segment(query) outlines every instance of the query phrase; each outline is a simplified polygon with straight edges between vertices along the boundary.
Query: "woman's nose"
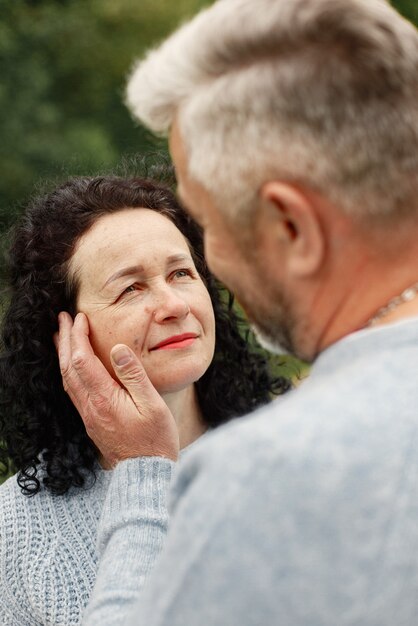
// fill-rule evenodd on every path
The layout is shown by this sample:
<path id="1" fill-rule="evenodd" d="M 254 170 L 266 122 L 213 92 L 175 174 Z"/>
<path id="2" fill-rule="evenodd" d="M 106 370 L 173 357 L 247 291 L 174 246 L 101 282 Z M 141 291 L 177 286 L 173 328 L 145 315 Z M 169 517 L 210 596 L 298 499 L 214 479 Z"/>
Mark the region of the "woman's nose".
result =
<path id="1" fill-rule="evenodd" d="M 179 294 L 167 285 L 167 288 L 160 291 L 156 299 L 154 311 L 154 319 L 159 323 L 172 319 L 180 319 L 186 317 L 190 311 L 190 307 L 187 301 Z"/>

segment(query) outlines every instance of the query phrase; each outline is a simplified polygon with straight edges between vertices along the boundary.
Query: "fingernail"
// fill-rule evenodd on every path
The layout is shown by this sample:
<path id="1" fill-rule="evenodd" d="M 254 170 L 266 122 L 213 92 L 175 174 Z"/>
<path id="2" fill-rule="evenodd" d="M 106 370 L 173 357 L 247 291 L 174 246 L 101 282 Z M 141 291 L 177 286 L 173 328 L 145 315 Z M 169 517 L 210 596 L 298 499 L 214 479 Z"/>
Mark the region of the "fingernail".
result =
<path id="1" fill-rule="evenodd" d="M 113 350 L 111 354 L 112 358 L 112 359 L 117 366 L 121 366 L 125 365 L 130 361 L 132 357 L 130 351 L 126 348 L 122 346 Z"/>

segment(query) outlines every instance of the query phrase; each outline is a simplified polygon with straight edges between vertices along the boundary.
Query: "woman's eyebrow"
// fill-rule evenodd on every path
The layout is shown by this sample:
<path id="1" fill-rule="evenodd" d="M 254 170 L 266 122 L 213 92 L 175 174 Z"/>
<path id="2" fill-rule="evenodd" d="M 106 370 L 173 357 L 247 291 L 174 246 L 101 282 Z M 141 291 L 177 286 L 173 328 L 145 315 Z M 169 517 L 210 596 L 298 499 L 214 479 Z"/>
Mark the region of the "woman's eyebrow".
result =
<path id="1" fill-rule="evenodd" d="M 144 272 L 144 267 L 141 265 L 137 265 L 133 266 L 122 268 L 113 274 L 107 279 L 102 288 L 103 289 L 110 283 L 120 278 L 136 274 L 140 274 Z"/>
<path id="2" fill-rule="evenodd" d="M 136 265 L 122 268 L 111 275 L 105 282 L 101 290 L 102 290 L 109 284 L 117 280 L 126 276 L 136 275 L 144 273 L 145 270 L 143 265 Z M 174 254 L 167 257 L 166 261 L 167 265 L 171 265 L 180 262 L 191 262 L 192 260 L 191 256 L 183 253 L 178 254 Z"/>
<path id="3" fill-rule="evenodd" d="M 176 254 L 168 256 L 167 259 L 167 265 L 170 265 L 179 262 L 192 261 L 192 259 L 190 255 L 183 253 L 179 253 L 181 254 Z"/>

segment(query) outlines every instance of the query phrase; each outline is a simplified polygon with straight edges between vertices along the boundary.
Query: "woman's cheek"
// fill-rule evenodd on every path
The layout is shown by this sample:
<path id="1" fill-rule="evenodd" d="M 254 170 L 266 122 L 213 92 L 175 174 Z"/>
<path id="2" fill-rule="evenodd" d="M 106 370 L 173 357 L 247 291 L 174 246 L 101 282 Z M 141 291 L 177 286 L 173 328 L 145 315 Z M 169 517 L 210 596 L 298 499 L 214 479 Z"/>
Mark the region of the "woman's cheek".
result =
<path id="1" fill-rule="evenodd" d="M 143 352 L 143 339 L 138 336 L 134 338 L 132 346 L 131 346 L 135 353 L 140 357 Z"/>

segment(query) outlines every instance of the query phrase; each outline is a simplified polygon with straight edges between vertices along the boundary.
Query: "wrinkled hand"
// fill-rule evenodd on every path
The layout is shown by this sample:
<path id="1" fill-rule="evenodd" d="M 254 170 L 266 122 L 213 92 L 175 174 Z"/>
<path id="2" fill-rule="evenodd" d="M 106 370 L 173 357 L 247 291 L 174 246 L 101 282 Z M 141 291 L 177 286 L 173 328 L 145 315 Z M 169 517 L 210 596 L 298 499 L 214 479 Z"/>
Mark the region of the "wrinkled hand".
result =
<path id="1" fill-rule="evenodd" d="M 57 348 L 64 388 L 83 419 L 87 433 L 102 454 L 104 467 L 112 467 L 122 460 L 140 456 L 161 456 L 176 460 L 178 455 L 179 443 L 178 431 L 173 416 L 165 403 L 151 383 L 142 365 L 132 350 L 121 344 L 114 346 L 111 352 L 111 359 L 117 378 L 121 381 L 123 388 L 114 380 L 94 353 L 89 340 L 89 327 L 87 317 L 80 312 L 73 321 L 68 313 L 59 313 L 59 331 L 54 339 Z"/>

